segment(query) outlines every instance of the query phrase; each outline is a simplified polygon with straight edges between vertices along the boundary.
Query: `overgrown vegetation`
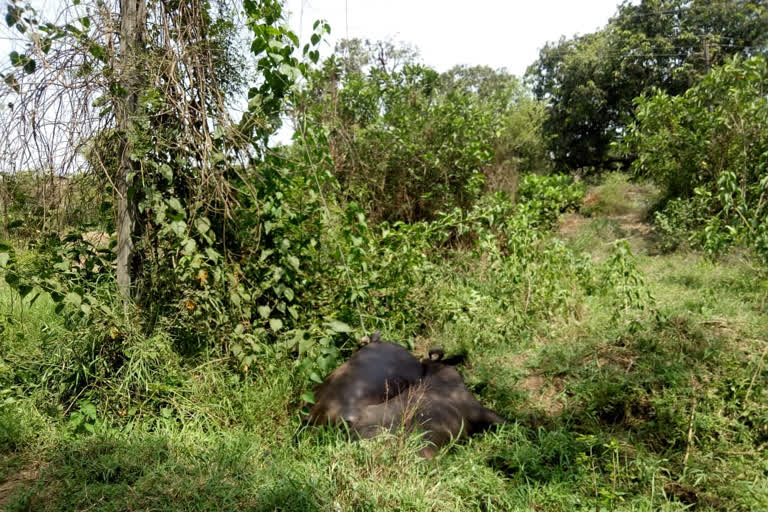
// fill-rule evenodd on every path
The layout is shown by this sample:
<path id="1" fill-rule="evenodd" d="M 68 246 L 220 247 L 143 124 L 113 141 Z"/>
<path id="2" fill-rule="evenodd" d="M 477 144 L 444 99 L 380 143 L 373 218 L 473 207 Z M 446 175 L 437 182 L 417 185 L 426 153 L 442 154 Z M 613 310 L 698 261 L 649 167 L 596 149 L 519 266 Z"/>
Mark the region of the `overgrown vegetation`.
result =
<path id="1" fill-rule="evenodd" d="M 558 100 L 542 104 L 519 79 L 502 70 L 462 66 L 441 74 L 420 62 L 416 50 L 389 42 L 345 41 L 323 62 L 316 47 L 331 28 L 319 21 L 306 47 L 284 26 L 279 2 L 245 0 L 243 20 L 231 16 L 240 7 L 223 3 L 152 4 L 131 14 L 148 32 L 131 32 L 102 4 L 74 2 L 64 24 L 45 23 L 27 6 L 11 1 L 6 22 L 30 41 L 26 52 L 14 54 L 5 75 L 6 149 L 14 149 L 32 130 L 47 143 L 34 150 L 4 151 L 0 199 L 5 220 L 0 258 L 0 506 L 8 510 L 576 510 L 760 510 L 768 507 L 765 449 L 768 440 L 766 227 L 765 58 L 710 60 L 711 72 L 691 63 L 677 89 L 657 89 L 635 100 L 634 123 L 620 130 L 631 103 L 653 80 L 619 98 L 582 87 L 585 104 L 602 104 L 613 113 L 610 136 L 584 148 L 585 161 L 545 134 L 558 119 Z M 358 338 L 376 329 L 422 356 L 432 345 L 466 357 L 461 372 L 474 395 L 512 421 L 501 429 L 448 448 L 430 462 L 417 458 L 421 437 L 402 433 L 352 443 L 345 431 L 306 427 L 300 412 L 313 387 L 356 348 Z M 762 6 L 642 1 L 639 6 L 624 4 L 608 29 L 585 37 L 612 55 L 657 43 L 649 15 L 664 7 L 679 13 L 680 42 L 714 11 L 712 31 L 744 30 L 739 43 L 761 44 Z M 83 91 L 78 131 L 68 134 L 67 178 L 57 178 L 40 160 L 55 161 L 61 138 L 42 129 L 30 112 L 51 112 L 57 89 Z M 631 164 L 634 174 L 608 173 L 586 180 L 562 173 L 564 159 L 582 166 L 608 166 L 605 149 L 621 132 L 625 138 L 609 152 Z M 269 140 L 289 109 L 298 128 L 291 145 L 275 148 Z M 246 26 L 250 31 L 253 68 L 241 74 L 237 40 Z M 227 103 L 248 87 L 249 108 L 238 123 L 228 119 Z M 62 63 L 75 67 L 55 86 L 38 78 Z M 569 66 L 562 66 L 564 83 L 596 84 Z M 629 64 L 610 72 L 618 84 L 636 83 Z M 572 143 L 592 130 L 564 124 Z M 664 77 L 673 61 L 650 64 L 651 75 Z M 127 78 L 126 68 L 145 78 L 140 84 Z M 563 150 L 549 160 L 547 142 Z M 121 268 L 130 278 L 127 290 L 119 280 Z M 546 47 L 540 64 L 556 55 Z"/>
<path id="2" fill-rule="evenodd" d="M 669 239 L 678 240 L 690 232 L 697 243 L 716 255 L 740 243 L 751 246 L 764 261 L 768 261 L 768 138 L 764 128 L 768 119 L 768 108 L 765 97 L 768 86 L 768 65 L 765 57 L 759 56 L 747 60 L 735 59 L 712 71 L 698 84 L 681 96 L 673 97 L 661 92 L 639 98 L 637 104 L 637 121 L 625 138 L 625 144 L 637 152 L 633 167 L 637 174 L 651 177 L 663 187 L 670 201 L 665 209 L 656 213 L 657 223 Z"/>
<path id="3" fill-rule="evenodd" d="M 538 59 L 527 71 L 537 98 L 548 100 L 548 115 L 543 127 L 555 160 L 560 167 L 584 173 L 626 167 L 634 157 L 614 150 L 612 144 L 620 139 L 635 116 L 634 99 L 653 88 L 661 90 L 672 96 L 682 94 L 711 70 L 735 55 L 749 56 L 766 52 L 768 40 L 768 11 L 762 2 L 705 0 L 645 0 L 638 2 L 624 1 L 619 4 L 616 14 L 602 30 L 546 44 Z"/>
<path id="4" fill-rule="evenodd" d="M 361 204 L 372 220 L 405 221 L 433 220 L 437 213 L 455 207 L 469 209 L 485 190 L 504 191 L 514 195 L 519 173 L 548 170 L 541 127 L 544 117 L 544 105 L 535 101 L 517 78 L 503 71 L 480 67 L 458 67 L 441 74 L 417 61 L 415 53 L 389 43 L 354 40 L 344 42 L 313 76 L 297 105 L 298 122 L 303 128 L 323 126 L 328 140 L 305 137 L 298 140 L 299 151 L 328 150 L 332 159 L 331 171 L 338 181 L 344 196 Z"/>

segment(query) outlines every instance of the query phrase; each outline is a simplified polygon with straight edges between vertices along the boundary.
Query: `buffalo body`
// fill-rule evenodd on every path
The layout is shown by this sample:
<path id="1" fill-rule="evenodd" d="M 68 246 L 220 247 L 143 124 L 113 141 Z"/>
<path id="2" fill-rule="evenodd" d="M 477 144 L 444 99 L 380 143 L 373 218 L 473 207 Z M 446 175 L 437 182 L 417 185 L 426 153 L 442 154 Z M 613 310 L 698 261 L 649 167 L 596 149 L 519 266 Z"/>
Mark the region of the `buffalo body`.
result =
<path id="1" fill-rule="evenodd" d="M 335 370 L 325 379 L 315 394 L 315 404 L 310 410 L 310 422 L 317 424 L 338 424 L 342 420 L 351 425 L 358 421 L 360 411 L 367 406 L 384 402 L 419 382 L 423 374 L 423 368 L 419 360 L 404 348 L 392 343 L 375 340 L 359 350 L 350 359 Z"/>
<path id="2" fill-rule="evenodd" d="M 338 424 L 343 421 L 359 436 L 365 438 L 373 437 L 383 430 L 395 431 L 400 428 L 408 430 L 418 429 L 425 432 L 425 438 L 431 443 L 422 452 L 423 456 L 430 457 L 440 448 L 454 439 L 461 439 L 483 431 L 493 425 L 505 422 L 504 418 L 483 406 L 466 387 L 458 371 L 451 365 L 441 361 L 443 354 L 441 350 L 430 351 L 430 360 L 421 362 L 404 348 L 396 344 L 379 341 L 378 331 L 371 343 L 361 349 L 326 378 L 316 392 L 316 402 L 310 411 L 309 421 L 316 424 Z"/>
<path id="3" fill-rule="evenodd" d="M 439 363 L 429 362 L 424 364 L 425 374 L 419 384 L 382 403 L 366 406 L 360 412 L 358 420 L 350 426 L 362 437 L 373 437 L 383 429 L 394 431 L 400 428 L 407 430 L 417 429 L 423 431 L 430 444 L 422 450 L 422 455 L 429 458 L 441 447 L 454 440 L 458 440 L 486 430 L 493 425 L 504 423 L 505 419 L 482 405 L 466 387 L 459 373 L 453 367 Z"/>

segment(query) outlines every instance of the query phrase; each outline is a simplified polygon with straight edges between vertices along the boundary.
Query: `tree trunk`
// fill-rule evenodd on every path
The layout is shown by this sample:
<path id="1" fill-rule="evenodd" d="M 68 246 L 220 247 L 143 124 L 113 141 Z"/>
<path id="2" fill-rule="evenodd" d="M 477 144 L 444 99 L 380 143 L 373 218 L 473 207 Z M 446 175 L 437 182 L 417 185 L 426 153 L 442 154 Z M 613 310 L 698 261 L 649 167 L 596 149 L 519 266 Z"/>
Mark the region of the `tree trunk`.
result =
<path id="1" fill-rule="evenodd" d="M 117 215 L 117 278 L 119 291 L 124 299 L 131 299 L 132 270 L 135 250 L 134 237 L 136 226 L 136 207 L 131 189 L 131 182 L 137 170 L 136 163 L 131 159 L 132 147 L 130 134 L 134 131 L 134 125 L 138 111 L 138 98 L 144 74 L 142 56 L 145 41 L 147 12 L 146 0 L 120 0 L 121 23 L 120 32 L 120 44 L 119 79 L 123 94 L 117 98 L 116 120 L 119 132 L 123 138 L 117 175 L 118 210 Z"/>

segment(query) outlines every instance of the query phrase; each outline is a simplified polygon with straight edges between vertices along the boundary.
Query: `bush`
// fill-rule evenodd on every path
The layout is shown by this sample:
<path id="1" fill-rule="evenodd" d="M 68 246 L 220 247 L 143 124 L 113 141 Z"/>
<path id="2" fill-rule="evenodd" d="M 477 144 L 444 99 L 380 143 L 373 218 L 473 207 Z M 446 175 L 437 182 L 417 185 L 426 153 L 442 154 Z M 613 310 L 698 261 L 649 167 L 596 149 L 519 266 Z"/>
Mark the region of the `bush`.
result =
<path id="1" fill-rule="evenodd" d="M 524 177 L 518 189 L 519 202 L 527 209 L 531 209 L 536 212 L 545 228 L 550 227 L 556 221 L 560 214 L 572 209 L 578 208 L 584 195 L 584 186 L 575 182 L 571 176 L 564 175 L 541 176 L 530 174 Z"/>
<path id="2" fill-rule="evenodd" d="M 765 91 L 768 84 L 768 60 L 762 55 L 747 60 L 735 59 L 713 70 L 699 83 L 680 96 L 675 97 L 659 91 L 637 99 L 636 119 L 624 139 L 625 148 L 638 154 L 632 168 L 636 174 L 650 177 L 663 186 L 668 197 L 686 200 L 693 198 L 702 218 L 707 217 L 697 228 L 703 245 L 713 255 L 736 243 L 747 243 L 768 263 L 768 202 L 765 197 L 768 189 L 768 138 L 768 104 L 765 100 Z M 678 211 L 660 218 L 666 222 L 686 222 L 680 202 L 670 206 Z M 666 231 L 684 229 L 684 226 L 668 227 Z"/>
<path id="3" fill-rule="evenodd" d="M 634 207 L 628 199 L 627 195 L 630 189 L 630 185 L 626 174 L 618 172 L 612 172 L 604 175 L 603 184 L 599 186 L 585 199 L 585 203 L 581 209 L 581 213 L 587 216 L 598 215 L 622 215 L 633 211 Z"/>
<path id="4" fill-rule="evenodd" d="M 442 74 L 416 62 L 412 57 L 400 66 L 380 62 L 401 57 L 392 46 L 383 54 L 354 40 L 343 43 L 347 54 L 337 54 L 327 60 L 322 71 L 315 73 L 298 103 L 302 126 L 322 126 L 328 133 L 327 141 L 305 136 L 299 143 L 305 151 L 316 152 L 318 142 L 328 145 L 332 172 L 337 179 L 346 198 L 359 203 L 373 221 L 415 221 L 435 219 L 438 213 L 456 207 L 469 209 L 484 189 L 486 175 L 491 189 L 514 193 L 518 172 L 544 169 L 547 163 L 540 127 L 545 115 L 543 105 L 535 101 L 517 78 L 504 72 L 482 67 L 468 68 L 459 67 Z M 357 60 L 380 63 L 376 65 L 359 65 Z"/>
<path id="5" fill-rule="evenodd" d="M 696 198 L 684 199 L 679 198 L 668 201 L 662 210 L 654 212 L 653 220 L 655 232 L 658 238 L 658 245 L 662 251 L 669 252 L 687 245 L 697 246 L 696 234 L 706 223 L 708 218 L 706 205 Z"/>

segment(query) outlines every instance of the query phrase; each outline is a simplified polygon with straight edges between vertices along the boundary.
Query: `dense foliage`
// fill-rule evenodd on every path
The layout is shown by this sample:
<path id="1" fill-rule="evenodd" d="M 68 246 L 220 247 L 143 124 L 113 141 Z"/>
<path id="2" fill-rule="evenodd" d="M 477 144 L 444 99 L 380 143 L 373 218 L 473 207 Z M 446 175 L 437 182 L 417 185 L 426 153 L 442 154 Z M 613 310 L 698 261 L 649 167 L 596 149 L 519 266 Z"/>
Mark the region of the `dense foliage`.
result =
<path id="1" fill-rule="evenodd" d="M 711 251 L 718 253 L 738 242 L 744 242 L 756 249 L 764 258 L 768 257 L 768 136 L 765 128 L 768 124 L 768 105 L 765 100 L 768 89 L 768 65 L 765 57 L 760 56 L 745 60 L 735 59 L 713 70 L 696 85 L 680 96 L 673 96 L 657 90 L 637 100 L 637 122 L 632 125 L 624 141 L 629 151 L 638 154 L 633 166 L 636 173 L 653 179 L 665 188 L 668 197 L 673 199 L 663 211 L 657 213 L 658 222 L 668 234 L 673 235 L 673 230 L 695 230 L 697 240 Z"/>
<path id="2" fill-rule="evenodd" d="M 535 101 L 514 76 L 487 68 L 457 68 L 441 74 L 417 62 L 405 49 L 383 43 L 374 46 L 353 40 L 343 42 L 340 47 L 345 53 L 331 57 L 314 76 L 299 104 L 299 121 L 301 125 L 323 126 L 327 133 L 333 172 L 346 196 L 358 202 L 376 219 L 411 221 L 429 219 L 455 206 L 469 208 L 483 191 L 485 181 L 494 190 L 505 189 L 513 194 L 519 172 L 545 170 L 544 146 L 539 127 L 543 117 L 543 107 Z M 306 139 L 299 144 L 313 143 Z"/>
<path id="3" fill-rule="evenodd" d="M 632 155 L 619 154 L 611 150 L 611 143 L 618 140 L 633 117 L 633 99 L 653 87 L 674 95 L 682 94 L 713 67 L 724 62 L 727 57 L 735 54 L 752 55 L 766 50 L 768 38 L 768 9 L 760 2 L 737 2 L 702 0 L 643 0 L 639 3 L 624 2 L 606 27 L 596 32 L 549 44 L 542 49 L 538 60 L 528 70 L 537 97 L 550 103 L 544 132 L 551 137 L 550 146 L 558 166 L 569 169 L 600 169 L 631 162 Z"/>
<path id="4" fill-rule="evenodd" d="M 461 65 L 441 74 L 419 61 L 416 49 L 387 41 L 345 40 L 321 63 L 318 47 L 331 27 L 318 20 L 305 46 L 286 25 L 280 1 L 217 2 L 130 2 L 114 12 L 102 2 L 73 1 L 54 23 L 18 0 L 8 3 L 6 22 L 28 45 L 12 55 L 0 94 L 10 105 L 0 115 L 0 205 L 0 508 L 11 510 L 555 510 L 763 510 L 768 501 L 764 448 L 768 442 L 767 330 L 768 186 L 768 65 L 764 56 L 724 60 L 725 53 L 757 53 L 765 43 L 766 11 L 762 3 L 666 0 L 624 2 L 607 29 L 546 47 L 531 71 L 537 99 L 522 81 L 503 70 Z M 301 410 L 315 399 L 311 390 L 376 328 L 420 356 L 436 345 L 465 360 L 458 368 L 473 395 L 511 420 L 498 430 L 448 448 L 431 461 L 416 459 L 421 437 L 401 432 L 351 444 L 344 430 L 306 428 Z M 663 254 L 690 240 L 717 255 L 736 245 L 750 245 L 763 260 L 743 255 L 720 261 L 687 252 Z M 552 170 L 608 166 L 612 161 L 633 162 L 634 177 L 618 171 L 584 179 Z M 134 247 L 129 294 L 119 284 L 121 224 Z M 270 141 L 288 113 L 297 128 L 291 144 L 275 147 Z M 129 6 L 148 6 L 133 36 L 124 26 Z M 228 114 L 239 93 L 247 95 L 247 110 L 237 123 Z M 39 123 L 52 117 L 71 133 L 59 140 Z M 119 202 L 135 210 L 135 225 L 127 224 Z M 41 141 L 33 151 L 25 144 L 29 133 Z M 645 222 L 655 209 L 655 230 Z"/>

